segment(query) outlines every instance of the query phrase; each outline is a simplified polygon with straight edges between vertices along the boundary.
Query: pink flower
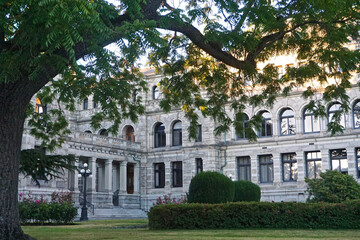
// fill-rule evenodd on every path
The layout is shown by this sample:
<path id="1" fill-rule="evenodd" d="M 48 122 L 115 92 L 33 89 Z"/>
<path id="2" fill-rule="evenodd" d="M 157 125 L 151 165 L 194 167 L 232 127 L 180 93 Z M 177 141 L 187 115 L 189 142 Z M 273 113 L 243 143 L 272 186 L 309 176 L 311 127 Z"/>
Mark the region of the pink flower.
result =
<path id="1" fill-rule="evenodd" d="M 36 200 L 36 203 L 39 204 L 40 202 L 40 200 Z"/>
<path id="2" fill-rule="evenodd" d="M 179 202 L 176 202 L 176 204 L 179 204 Z"/>
<path id="3" fill-rule="evenodd" d="M 162 202 L 165 203 L 165 201 Z"/>
<path id="4" fill-rule="evenodd" d="M 23 193 L 19 193 L 20 196 L 23 196 Z"/>

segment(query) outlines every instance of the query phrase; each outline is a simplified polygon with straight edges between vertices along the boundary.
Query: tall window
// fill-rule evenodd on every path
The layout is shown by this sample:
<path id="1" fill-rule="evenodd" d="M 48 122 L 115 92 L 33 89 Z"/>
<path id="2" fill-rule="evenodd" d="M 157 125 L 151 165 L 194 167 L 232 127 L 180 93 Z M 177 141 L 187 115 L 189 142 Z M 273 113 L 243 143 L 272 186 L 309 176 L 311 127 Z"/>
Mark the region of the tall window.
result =
<path id="1" fill-rule="evenodd" d="M 311 133 L 320 132 L 320 124 L 319 119 L 315 118 L 314 114 L 311 110 L 307 109 L 306 109 L 304 113 L 304 132 L 307 133 Z"/>
<path id="2" fill-rule="evenodd" d="M 201 173 L 199 172 L 203 172 L 203 162 L 202 158 L 197 158 L 195 159 L 196 163 L 196 174 Z"/>
<path id="3" fill-rule="evenodd" d="M 133 90 L 133 102 L 136 102 L 138 97 L 138 92 L 135 88 L 135 90 Z"/>
<path id="4" fill-rule="evenodd" d="M 135 140 L 134 132 L 134 128 L 132 126 L 128 126 L 126 129 L 126 139 L 127 141 L 131 141 L 134 142 Z"/>
<path id="5" fill-rule="evenodd" d="M 88 98 L 85 98 L 83 101 L 83 110 L 87 110 L 88 108 Z"/>
<path id="6" fill-rule="evenodd" d="M 237 157 L 237 172 L 238 180 L 242 180 L 251 181 L 251 168 L 250 157 L 248 156 L 244 157 Z"/>
<path id="7" fill-rule="evenodd" d="M 35 112 L 39 114 L 46 114 L 47 112 L 47 106 L 42 104 L 41 100 L 39 99 L 41 98 L 36 98 L 36 105 Z"/>
<path id="8" fill-rule="evenodd" d="M 154 172 L 155 188 L 164 188 L 165 184 L 165 164 L 163 163 L 155 163 L 154 166 Z"/>
<path id="9" fill-rule="evenodd" d="M 198 130 L 197 135 L 197 137 L 195 141 L 196 142 L 202 142 L 202 125 L 198 125 L 197 132 Z"/>
<path id="10" fill-rule="evenodd" d="M 182 162 L 180 161 L 176 162 L 173 162 L 172 165 L 172 173 L 173 187 L 182 187 Z"/>
<path id="11" fill-rule="evenodd" d="M 99 135 L 106 136 L 108 136 L 108 131 L 106 129 L 102 129 L 99 131 Z"/>
<path id="12" fill-rule="evenodd" d="M 272 124 L 271 115 L 268 111 L 264 111 L 259 114 L 263 117 L 262 118 L 261 129 L 259 133 L 259 137 L 265 137 L 272 136 Z"/>
<path id="13" fill-rule="evenodd" d="M 282 111 L 280 115 L 280 135 L 294 135 L 295 133 L 295 122 L 294 113 L 292 109 L 287 108 Z"/>
<path id="14" fill-rule="evenodd" d="M 353 109 L 353 116 L 354 128 L 360 128 L 360 101 L 358 101 L 354 104 Z"/>
<path id="15" fill-rule="evenodd" d="M 328 110 L 328 121 L 330 122 L 335 119 L 333 119 L 334 115 L 338 115 L 341 110 L 341 104 L 339 103 L 335 103 L 331 105 Z M 343 112 L 340 117 L 340 121 L 339 123 L 344 129 L 345 127 L 345 116 Z"/>
<path id="16" fill-rule="evenodd" d="M 306 167 L 307 177 L 311 179 L 319 178 L 320 176 L 322 166 L 321 157 L 321 152 L 317 151 L 313 151 L 315 152 L 306 152 L 305 156 L 306 160 Z"/>
<path id="17" fill-rule="evenodd" d="M 154 130 L 154 146 L 155 148 L 164 147 L 166 146 L 166 140 L 165 127 L 163 123 L 157 123 Z"/>
<path id="18" fill-rule="evenodd" d="M 282 159 L 283 177 L 283 181 L 296 181 L 297 179 L 298 172 L 296 154 L 294 153 L 285 153 L 287 154 L 282 154 Z"/>
<path id="19" fill-rule="evenodd" d="M 160 94 L 159 92 L 159 88 L 157 86 L 153 86 L 152 92 L 153 98 L 154 100 L 159 98 Z"/>
<path id="20" fill-rule="evenodd" d="M 357 168 L 356 167 L 357 173 L 357 177 L 360 178 L 360 148 L 357 148 L 356 151 L 356 166 Z"/>
<path id="21" fill-rule="evenodd" d="M 273 162 L 272 155 L 261 155 L 260 157 L 259 155 L 260 171 L 260 182 L 263 183 L 272 183 L 274 178 L 273 166 Z"/>
<path id="22" fill-rule="evenodd" d="M 181 121 L 177 121 L 173 126 L 172 131 L 172 145 L 175 146 L 181 146 L 182 144 L 182 123 Z"/>
<path id="23" fill-rule="evenodd" d="M 336 170 L 342 173 L 348 173 L 348 165 L 347 154 L 346 149 L 337 149 L 335 150 L 330 150 L 331 162 L 331 166 L 332 170 Z"/>
<path id="24" fill-rule="evenodd" d="M 241 133 L 240 134 L 236 134 L 236 140 L 244 139 L 247 138 L 245 130 L 246 129 L 248 125 L 249 117 L 245 114 L 244 113 L 244 117 L 242 125 L 243 125 L 243 129 Z"/>

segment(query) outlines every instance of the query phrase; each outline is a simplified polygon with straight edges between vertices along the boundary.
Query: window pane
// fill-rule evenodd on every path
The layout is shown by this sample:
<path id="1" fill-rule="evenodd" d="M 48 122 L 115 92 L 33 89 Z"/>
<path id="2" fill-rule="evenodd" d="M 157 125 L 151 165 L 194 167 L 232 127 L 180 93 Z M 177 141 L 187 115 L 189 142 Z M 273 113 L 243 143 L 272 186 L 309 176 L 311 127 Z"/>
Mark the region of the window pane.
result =
<path id="1" fill-rule="evenodd" d="M 341 172 L 348 172 L 348 163 L 347 159 L 342 159 L 341 161 L 340 159 L 341 168 Z"/>
<path id="2" fill-rule="evenodd" d="M 315 178 L 314 171 L 315 171 L 314 166 L 314 162 L 312 161 L 310 162 L 308 162 L 307 165 L 308 172 L 307 172 L 308 174 L 308 178 L 312 179 Z"/>
<path id="3" fill-rule="evenodd" d="M 284 175 L 284 181 L 288 181 L 291 180 L 290 177 L 291 176 L 290 169 L 290 165 L 292 164 L 288 163 L 284 163 L 283 167 Z"/>
<path id="4" fill-rule="evenodd" d="M 281 121 L 281 135 L 286 135 L 290 134 L 288 132 L 288 123 L 287 119 L 288 120 L 287 118 L 283 118 Z"/>
<path id="5" fill-rule="evenodd" d="M 313 123 L 313 131 L 315 132 L 319 132 L 320 130 L 320 124 L 319 119 L 317 119 L 313 116 L 312 115 Z"/>
<path id="6" fill-rule="evenodd" d="M 289 133 L 287 134 L 295 134 L 295 129 L 296 131 L 295 124 L 295 118 L 293 117 L 291 118 L 289 118 Z"/>
<path id="7" fill-rule="evenodd" d="M 316 178 L 320 178 L 320 176 L 322 165 L 321 161 L 317 161 L 315 162 L 316 166 Z"/>
<path id="8" fill-rule="evenodd" d="M 356 104 L 353 109 L 354 123 L 354 128 L 360 128 L 360 102 L 356 103 Z"/>
<path id="9" fill-rule="evenodd" d="M 293 163 L 291 169 L 291 176 L 292 178 L 290 179 L 296 181 L 297 179 L 298 172 L 297 163 Z"/>
<path id="10" fill-rule="evenodd" d="M 266 131 L 267 135 L 265 136 L 272 136 L 272 121 L 270 120 L 269 119 L 266 123 Z"/>

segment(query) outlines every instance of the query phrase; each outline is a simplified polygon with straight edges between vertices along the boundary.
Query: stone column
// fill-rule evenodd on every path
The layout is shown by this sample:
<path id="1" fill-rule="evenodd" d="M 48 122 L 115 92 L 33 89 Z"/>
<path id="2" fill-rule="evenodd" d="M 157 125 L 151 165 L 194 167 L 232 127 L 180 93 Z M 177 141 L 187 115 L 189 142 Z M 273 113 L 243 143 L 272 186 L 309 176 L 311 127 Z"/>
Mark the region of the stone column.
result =
<path id="1" fill-rule="evenodd" d="M 79 191 L 78 184 L 78 175 L 79 173 L 77 169 L 75 171 L 74 169 L 74 191 Z M 76 168 L 78 168 L 79 164 L 80 158 L 79 156 L 75 156 L 75 164 Z"/>
<path id="2" fill-rule="evenodd" d="M 304 156 L 304 152 L 300 151 L 299 151 L 295 153 L 297 154 L 296 155 L 298 170 L 298 177 L 297 179 L 298 185 L 304 183 L 304 180 L 306 176 L 306 165 Z"/>
<path id="3" fill-rule="evenodd" d="M 256 184 L 259 184 L 259 168 L 258 159 L 257 155 L 253 155 L 255 154 L 251 155 L 250 154 L 251 168 L 251 181 Z"/>
<path id="4" fill-rule="evenodd" d="M 105 192 L 112 192 L 112 160 L 108 159 L 105 162 L 105 177 L 104 175 L 105 179 Z"/>
<path id="5" fill-rule="evenodd" d="M 281 157 L 279 153 L 274 153 L 273 156 L 273 169 L 274 179 L 273 181 L 275 186 L 278 187 L 279 187 L 279 185 L 282 181 L 282 172 L 281 161 Z"/>
<path id="6" fill-rule="evenodd" d="M 139 163 L 138 163 L 134 165 L 134 194 L 139 194 L 139 190 L 140 184 L 139 180 L 140 172 L 140 168 Z"/>
<path id="7" fill-rule="evenodd" d="M 122 161 L 120 164 L 120 194 L 126 194 L 127 192 L 127 161 Z"/>
<path id="8" fill-rule="evenodd" d="M 91 192 L 96 192 L 96 169 L 97 171 L 96 166 L 96 158 L 94 157 L 90 157 L 89 160 L 89 167 L 92 173 L 92 178 L 91 176 L 90 181 L 89 188 Z"/>
<path id="9" fill-rule="evenodd" d="M 357 175 L 356 158 L 356 150 L 353 148 L 346 148 L 347 155 L 348 167 L 348 174 L 353 176 L 356 180 L 357 179 Z"/>

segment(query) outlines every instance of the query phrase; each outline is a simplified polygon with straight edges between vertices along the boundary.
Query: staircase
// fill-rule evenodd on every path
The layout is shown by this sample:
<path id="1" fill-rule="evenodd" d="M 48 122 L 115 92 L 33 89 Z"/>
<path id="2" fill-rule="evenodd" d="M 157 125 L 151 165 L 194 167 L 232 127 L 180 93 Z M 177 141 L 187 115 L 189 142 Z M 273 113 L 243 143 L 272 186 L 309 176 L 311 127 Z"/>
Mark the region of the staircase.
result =
<path id="1" fill-rule="evenodd" d="M 89 220 L 99 220 L 118 219 L 138 219 L 147 218 L 147 213 L 144 211 L 140 209 L 127 209 L 115 206 L 112 208 L 95 208 L 93 213 L 88 212 L 88 216 Z M 81 209 L 79 209 L 78 212 L 78 216 L 77 220 L 79 220 Z"/>

